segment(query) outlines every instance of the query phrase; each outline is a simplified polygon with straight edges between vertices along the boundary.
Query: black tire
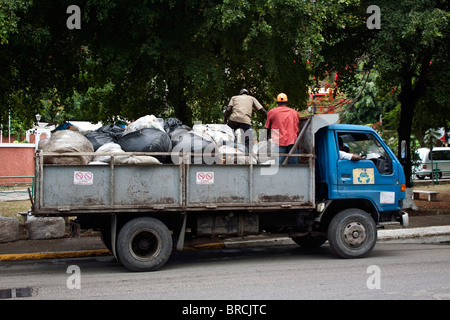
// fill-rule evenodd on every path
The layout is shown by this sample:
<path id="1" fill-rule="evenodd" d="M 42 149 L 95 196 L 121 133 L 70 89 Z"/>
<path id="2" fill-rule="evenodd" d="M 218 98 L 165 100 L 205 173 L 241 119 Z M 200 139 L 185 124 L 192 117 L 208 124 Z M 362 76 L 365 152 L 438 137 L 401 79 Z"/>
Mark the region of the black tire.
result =
<path id="1" fill-rule="evenodd" d="M 377 238 L 377 231 L 376 224 L 372 217 L 366 212 L 362 210 L 353 208 L 344 210 L 335 215 L 331 221 L 328 230 L 328 239 L 331 247 L 340 257 L 347 258 L 361 258 L 367 256 L 375 246 Z"/>
<path id="2" fill-rule="evenodd" d="M 440 179 L 442 178 L 442 172 L 440 171 L 436 171 L 438 172 L 434 172 L 429 175 L 429 178 L 432 180 L 436 179 L 437 176 L 439 180 Z"/>
<path id="3" fill-rule="evenodd" d="M 292 240 L 298 245 L 303 248 L 309 248 L 313 249 L 314 248 L 318 248 L 322 245 L 327 241 L 327 237 L 321 237 L 303 236 L 301 237 L 293 237 Z"/>
<path id="4" fill-rule="evenodd" d="M 125 267 L 131 271 L 143 272 L 146 271 L 154 271 L 160 269 L 168 260 L 172 251 L 172 237 L 166 225 L 160 221 L 156 219 L 148 217 L 143 217 L 131 220 L 122 227 L 117 238 L 117 253 L 119 260 Z"/>

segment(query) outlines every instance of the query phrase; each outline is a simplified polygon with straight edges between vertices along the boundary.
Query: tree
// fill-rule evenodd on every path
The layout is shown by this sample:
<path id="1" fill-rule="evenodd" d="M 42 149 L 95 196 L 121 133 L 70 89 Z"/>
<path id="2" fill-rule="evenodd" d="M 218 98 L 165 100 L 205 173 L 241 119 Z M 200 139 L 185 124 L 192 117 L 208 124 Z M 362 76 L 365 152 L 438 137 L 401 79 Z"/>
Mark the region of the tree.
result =
<path id="1" fill-rule="evenodd" d="M 346 95 L 350 97 L 356 97 L 360 94 L 360 98 L 352 105 L 346 108 L 341 112 L 340 117 L 341 122 L 346 123 L 359 124 L 363 125 L 372 124 L 376 124 L 382 121 L 383 115 L 395 108 L 397 102 L 394 96 L 388 95 L 384 95 L 378 87 L 377 82 L 379 75 L 377 72 L 370 72 L 370 74 L 365 74 L 359 73 L 355 75 L 355 79 L 359 82 L 353 84 L 351 88 L 346 88 Z"/>
<path id="2" fill-rule="evenodd" d="M 2 85 L 3 98 L 0 106 L 11 105 L 11 93 L 23 98 L 21 109 L 24 114 L 24 121 L 33 121 L 34 115 L 42 110 L 42 99 L 56 91 L 66 114 L 73 114 L 75 96 L 82 116 L 91 121 L 113 121 L 118 117 L 133 120 L 140 116 L 152 113 L 159 116 L 176 116 L 188 125 L 194 120 L 213 122 L 221 121 L 224 108 L 232 95 L 237 94 L 242 87 L 249 88 L 265 106 L 273 105 L 274 97 L 280 92 L 287 92 L 291 105 L 300 109 L 306 105 L 307 86 L 310 82 L 311 66 L 307 63 L 321 58 L 316 54 L 323 41 L 321 30 L 324 22 L 331 26 L 344 21 L 339 12 L 348 7 L 352 0 L 327 2 L 246 0 L 217 2 L 204 0 L 161 1 L 119 0 L 114 1 L 96 0 L 77 1 L 82 16 L 81 29 L 66 28 L 66 8 L 73 3 L 68 0 L 55 1 L 43 0 L 30 3 L 27 11 L 12 7 L 19 23 L 9 35 L 8 42 L 2 45 L 1 70 L 5 76 Z M 337 19 L 329 21 L 325 18 L 330 14 Z"/>
<path id="3" fill-rule="evenodd" d="M 449 71 L 448 60 L 449 27 L 448 20 L 450 16 L 447 5 L 444 1 L 413 0 L 396 3 L 385 1 L 380 6 L 383 16 L 382 28 L 371 41 L 370 59 L 382 78 L 382 86 L 392 88 L 398 85 L 399 89 L 398 99 L 401 106 L 400 120 L 398 129 L 399 141 L 405 140 L 407 144 L 407 154 L 410 155 L 412 126 L 415 110 L 420 100 L 424 98 L 428 92 L 437 95 L 436 102 L 443 104 L 449 98 L 448 83 L 442 79 L 442 70 Z M 411 158 L 409 155 L 404 163 L 405 176 L 407 176 L 407 187 L 411 187 Z M 439 84 L 443 90 L 442 93 L 434 87 Z"/>
<path id="4" fill-rule="evenodd" d="M 0 8 L 8 17 L 12 17 L 10 26 L 0 46 L 0 120 L 3 124 L 7 114 L 11 111 L 11 116 L 29 128 L 35 120 L 35 114 L 41 113 L 43 106 L 41 101 L 44 95 L 56 90 L 63 101 L 72 96 L 74 88 L 79 84 L 76 77 L 79 73 L 84 61 L 84 54 L 71 35 L 67 33 L 65 12 L 69 1 L 39 1 L 35 2 L 20 0 L 3 0 Z"/>
<path id="5" fill-rule="evenodd" d="M 377 1 L 381 14 L 381 24 L 380 29 L 369 29 L 363 24 L 368 16 L 365 9 L 372 5 L 371 1 L 362 1 L 356 6 L 352 7 L 350 12 L 355 15 L 357 22 L 344 32 L 339 32 L 330 27 L 325 30 L 324 36 L 335 41 L 327 41 L 321 53 L 325 60 L 316 70 L 325 70 L 332 68 L 340 73 L 340 79 L 344 84 L 354 77 L 358 61 L 364 61 L 366 70 L 375 70 L 379 76 L 377 83 L 378 89 L 390 94 L 395 87 L 400 107 L 400 118 L 398 124 L 398 136 L 400 141 L 405 140 L 407 144 L 407 157 L 403 163 L 405 174 L 407 178 L 407 187 L 411 187 L 411 154 L 410 156 L 412 125 L 417 106 L 427 100 L 435 102 L 434 107 L 440 109 L 445 108 L 450 96 L 448 82 L 444 76 L 449 74 L 449 22 L 450 15 L 447 1 L 431 0 L 407 0 L 399 2 L 386 1 Z M 399 159 L 401 151 L 399 147 L 398 151 Z"/>

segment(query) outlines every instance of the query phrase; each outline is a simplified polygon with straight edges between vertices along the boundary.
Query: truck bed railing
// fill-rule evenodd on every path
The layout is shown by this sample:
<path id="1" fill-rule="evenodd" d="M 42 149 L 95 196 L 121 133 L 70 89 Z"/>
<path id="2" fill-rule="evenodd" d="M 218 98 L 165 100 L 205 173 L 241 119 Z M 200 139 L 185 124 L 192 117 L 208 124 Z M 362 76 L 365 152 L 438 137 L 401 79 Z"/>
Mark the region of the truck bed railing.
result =
<path id="1" fill-rule="evenodd" d="M 293 209 L 314 207 L 314 166 L 315 158 L 313 154 L 288 154 L 301 160 L 299 165 L 256 164 L 251 161 L 245 161 L 241 153 L 225 153 L 235 157 L 236 161 L 232 163 L 192 163 L 191 159 L 205 155 L 192 153 L 151 152 L 99 153 L 86 152 L 76 153 L 58 153 L 36 152 L 36 188 L 34 206 L 34 214 L 72 214 L 78 212 L 119 212 L 221 210 Z M 111 156 L 111 161 L 106 165 L 45 164 L 45 157 L 74 157 L 76 156 Z M 140 164 L 115 164 L 114 157 L 131 156 L 175 156 L 182 160 L 178 164 L 170 163 L 148 165 Z M 89 174 L 94 182 L 90 181 L 76 180 L 76 175 Z M 247 154 L 251 158 L 257 154 Z M 272 174 L 263 173 L 272 170 Z"/>

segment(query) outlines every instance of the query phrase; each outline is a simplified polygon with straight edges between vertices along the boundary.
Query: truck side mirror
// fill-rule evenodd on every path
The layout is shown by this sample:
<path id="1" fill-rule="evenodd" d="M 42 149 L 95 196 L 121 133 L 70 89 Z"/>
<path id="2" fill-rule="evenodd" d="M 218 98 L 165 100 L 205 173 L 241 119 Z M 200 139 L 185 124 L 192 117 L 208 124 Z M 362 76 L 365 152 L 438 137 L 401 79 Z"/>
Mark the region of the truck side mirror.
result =
<path id="1" fill-rule="evenodd" d="M 403 140 L 401 142 L 401 159 L 404 160 L 406 159 L 407 148 L 406 147 L 406 142 L 407 141 Z"/>

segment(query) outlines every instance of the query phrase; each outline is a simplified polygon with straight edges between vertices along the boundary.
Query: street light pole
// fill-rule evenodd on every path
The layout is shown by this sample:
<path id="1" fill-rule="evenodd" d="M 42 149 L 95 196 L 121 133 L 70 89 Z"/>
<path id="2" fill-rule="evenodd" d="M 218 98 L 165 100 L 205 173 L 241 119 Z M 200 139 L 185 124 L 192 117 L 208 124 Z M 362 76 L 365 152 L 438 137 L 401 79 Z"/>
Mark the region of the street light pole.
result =
<path id="1" fill-rule="evenodd" d="M 11 143 L 11 120 L 10 107 L 9 110 L 9 122 L 8 137 L 8 143 Z"/>

